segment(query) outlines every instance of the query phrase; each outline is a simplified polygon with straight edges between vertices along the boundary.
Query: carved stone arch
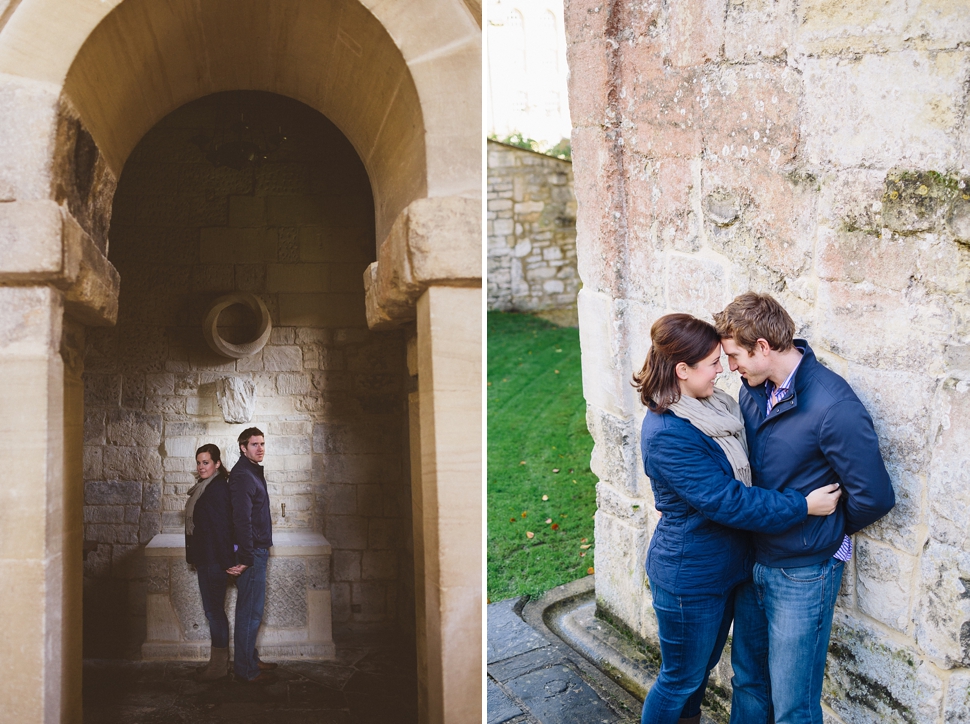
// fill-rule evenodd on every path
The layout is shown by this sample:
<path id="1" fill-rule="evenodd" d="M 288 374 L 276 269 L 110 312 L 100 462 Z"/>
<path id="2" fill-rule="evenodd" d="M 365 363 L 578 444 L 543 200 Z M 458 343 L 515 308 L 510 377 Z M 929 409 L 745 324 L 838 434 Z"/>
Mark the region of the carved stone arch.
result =
<path id="1" fill-rule="evenodd" d="M 33 91 L 62 91 L 117 178 L 130 150 L 154 123 L 188 101 L 222 90 L 265 90 L 294 98 L 320 111 L 337 125 L 359 151 L 374 185 L 378 246 L 401 211 L 415 199 L 448 195 L 480 196 L 480 178 L 467 170 L 480 165 L 481 141 L 467 129 L 480 128 L 480 28 L 468 7 L 452 0 L 419 0 L 407 3 L 388 3 L 375 0 L 290 0 L 268 3 L 252 0 L 174 1 L 22 0 L 0 33 L 0 72 L 41 83 Z M 51 174 L 42 152 L 31 159 L 30 179 Z"/>

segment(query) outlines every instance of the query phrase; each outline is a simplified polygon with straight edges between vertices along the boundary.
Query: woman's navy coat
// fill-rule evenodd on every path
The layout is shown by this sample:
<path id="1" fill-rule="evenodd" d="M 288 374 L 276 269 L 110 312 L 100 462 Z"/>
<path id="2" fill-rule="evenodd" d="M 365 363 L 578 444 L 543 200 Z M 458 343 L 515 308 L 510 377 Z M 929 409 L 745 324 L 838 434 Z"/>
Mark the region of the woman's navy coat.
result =
<path id="1" fill-rule="evenodd" d="M 650 581 L 677 594 L 724 593 L 750 576 L 752 560 L 748 531 L 779 533 L 807 518 L 807 504 L 804 495 L 791 491 L 776 492 L 745 486 L 735 478 L 726 456 L 718 444 L 687 421 L 669 412 L 659 414 L 648 411 L 642 425 L 641 446 L 645 472 L 651 481 L 656 507 L 662 514 L 649 546 L 646 568 Z"/>
<path id="2" fill-rule="evenodd" d="M 211 563 L 218 563 L 221 569 L 228 569 L 236 564 L 232 535 L 232 513 L 228 481 L 225 476 L 219 476 L 210 482 L 196 502 L 193 513 L 194 530 L 192 535 L 186 535 L 186 559 L 188 563 L 195 565 Z"/>

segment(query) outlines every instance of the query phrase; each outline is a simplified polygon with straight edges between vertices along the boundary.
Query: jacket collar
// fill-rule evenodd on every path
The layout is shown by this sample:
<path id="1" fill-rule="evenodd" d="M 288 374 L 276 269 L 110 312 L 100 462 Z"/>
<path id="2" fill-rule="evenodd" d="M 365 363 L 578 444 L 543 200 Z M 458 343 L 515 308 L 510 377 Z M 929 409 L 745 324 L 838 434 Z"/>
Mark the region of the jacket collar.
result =
<path id="1" fill-rule="evenodd" d="M 790 395 L 786 400 L 791 400 L 791 404 L 783 406 L 780 404 L 773 409 L 771 417 L 797 406 L 797 394 L 804 389 L 819 363 L 807 341 L 803 339 L 794 339 L 792 344 L 802 352 L 802 359 L 797 368 Z M 749 385 L 746 379 L 742 378 L 742 384 L 756 401 L 763 416 L 767 403 L 767 395 L 766 382 L 756 386 Z"/>
<path id="2" fill-rule="evenodd" d="M 251 468 L 253 472 L 257 473 L 259 475 L 263 475 L 263 466 L 253 462 L 244 455 L 240 454 L 239 461 L 238 459 L 237 465 L 243 465 Z"/>

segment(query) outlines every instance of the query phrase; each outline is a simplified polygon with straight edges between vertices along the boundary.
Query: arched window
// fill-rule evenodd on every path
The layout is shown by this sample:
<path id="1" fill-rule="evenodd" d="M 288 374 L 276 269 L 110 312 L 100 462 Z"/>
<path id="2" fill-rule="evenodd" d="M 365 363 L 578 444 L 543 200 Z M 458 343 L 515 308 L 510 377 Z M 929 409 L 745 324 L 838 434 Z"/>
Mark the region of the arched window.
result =
<path id="1" fill-rule="evenodd" d="M 510 55 L 510 62 L 516 72 L 524 73 L 526 68 L 525 53 L 526 47 L 524 29 L 524 22 L 522 13 L 516 9 L 512 9 L 509 13 L 505 24 Z"/>
<path id="2" fill-rule="evenodd" d="M 546 10 L 541 16 L 538 35 L 538 39 L 541 49 L 540 57 L 544 69 L 553 72 L 558 71 L 558 45 L 559 39 L 557 31 L 557 21 L 552 11 Z"/>

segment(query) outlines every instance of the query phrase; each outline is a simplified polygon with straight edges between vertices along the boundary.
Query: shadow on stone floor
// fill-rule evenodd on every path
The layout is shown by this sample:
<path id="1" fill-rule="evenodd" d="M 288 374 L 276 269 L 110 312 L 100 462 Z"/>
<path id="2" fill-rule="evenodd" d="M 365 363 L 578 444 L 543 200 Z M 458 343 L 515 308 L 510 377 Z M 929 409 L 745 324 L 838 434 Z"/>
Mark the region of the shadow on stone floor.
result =
<path id="1" fill-rule="evenodd" d="M 409 724 L 417 721 L 416 676 L 413 652 L 403 647 L 391 645 L 374 637 L 358 638 L 337 643 L 337 660 L 329 662 L 292 661 L 280 663 L 278 683 L 261 687 L 249 686 L 230 679 L 209 683 L 198 683 L 193 678 L 198 662 L 157 662 L 91 659 L 85 660 L 83 672 L 84 724 L 196 724 L 223 722 L 254 724 L 270 721 L 279 724 L 364 724 L 387 721 L 390 712 L 394 721 Z"/>

